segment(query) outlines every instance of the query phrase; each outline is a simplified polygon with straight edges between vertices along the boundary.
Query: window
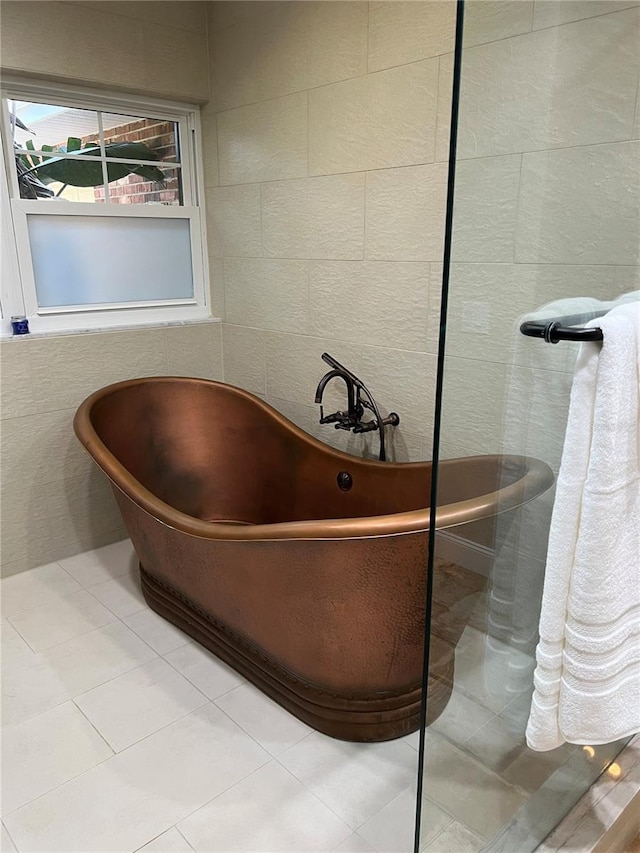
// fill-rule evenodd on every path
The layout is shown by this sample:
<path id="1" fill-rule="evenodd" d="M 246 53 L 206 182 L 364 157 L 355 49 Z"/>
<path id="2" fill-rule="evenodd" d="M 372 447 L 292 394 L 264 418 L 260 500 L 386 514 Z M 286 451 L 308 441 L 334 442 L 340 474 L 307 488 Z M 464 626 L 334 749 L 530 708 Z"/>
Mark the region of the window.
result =
<path id="1" fill-rule="evenodd" d="M 14 80 L 4 84 L 2 95 L 2 135 L 4 158 L 2 179 L 3 281 L 0 297 L 4 332 L 11 314 L 26 314 L 33 332 L 49 332 L 203 319 L 208 316 L 206 292 L 207 263 L 201 212 L 198 202 L 203 192 L 196 169 L 199 158 L 198 114 L 193 107 Z"/>

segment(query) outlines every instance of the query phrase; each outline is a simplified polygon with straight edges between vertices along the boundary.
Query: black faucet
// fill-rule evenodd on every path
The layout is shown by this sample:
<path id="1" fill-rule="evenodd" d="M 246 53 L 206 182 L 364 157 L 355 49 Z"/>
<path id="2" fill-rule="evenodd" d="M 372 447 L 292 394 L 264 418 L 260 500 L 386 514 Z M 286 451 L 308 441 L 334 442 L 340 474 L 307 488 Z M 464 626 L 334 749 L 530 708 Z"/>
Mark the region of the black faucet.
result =
<path id="1" fill-rule="evenodd" d="M 352 430 L 356 434 L 376 430 L 380 430 L 380 450 L 379 457 L 380 461 L 386 461 L 385 438 L 384 426 L 399 424 L 399 416 L 393 412 L 386 418 L 382 418 L 375 400 L 361 380 L 329 354 L 325 352 L 321 358 L 333 368 L 323 376 L 316 389 L 315 402 L 320 405 L 320 423 L 325 424 L 333 423 L 336 429 Z M 340 378 L 346 385 L 348 406 L 346 411 L 338 411 L 325 416 L 322 405 L 322 398 L 327 384 L 335 378 Z M 374 413 L 374 419 L 367 421 L 362 420 L 366 409 Z"/>

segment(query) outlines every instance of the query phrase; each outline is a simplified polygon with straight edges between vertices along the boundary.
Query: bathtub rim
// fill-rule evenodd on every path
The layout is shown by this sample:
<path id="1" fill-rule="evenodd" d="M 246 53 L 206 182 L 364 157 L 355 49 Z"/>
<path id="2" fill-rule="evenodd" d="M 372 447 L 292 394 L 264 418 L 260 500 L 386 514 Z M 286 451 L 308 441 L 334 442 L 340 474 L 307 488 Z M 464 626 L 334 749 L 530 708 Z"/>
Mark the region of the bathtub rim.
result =
<path id="1" fill-rule="evenodd" d="M 432 466 L 433 462 L 391 463 L 359 458 L 330 447 L 303 430 L 259 397 L 243 389 L 225 382 L 201 378 L 166 375 L 131 379 L 110 384 L 92 393 L 79 405 L 73 420 L 74 432 L 91 457 L 115 487 L 144 511 L 165 525 L 195 537 L 217 541 L 327 540 L 375 538 L 428 532 L 430 524 L 430 508 L 376 516 L 292 521 L 252 525 L 237 525 L 206 521 L 186 514 L 164 502 L 139 482 L 110 451 L 98 436 L 91 421 L 91 413 L 94 405 L 114 392 L 145 384 L 160 384 L 172 381 L 182 384 L 211 385 L 243 398 L 260 408 L 283 428 L 294 434 L 297 439 L 334 458 L 341 468 L 356 464 L 385 468 L 392 466 L 417 469 Z M 439 507 L 436 512 L 436 529 L 443 529 L 481 520 L 517 508 L 553 486 L 554 476 L 551 468 L 541 460 L 516 454 L 485 454 L 439 461 L 439 469 L 450 464 L 478 458 L 513 461 L 526 466 L 526 472 L 538 486 L 533 495 L 527 485 L 529 478 L 524 476 L 502 489 Z"/>

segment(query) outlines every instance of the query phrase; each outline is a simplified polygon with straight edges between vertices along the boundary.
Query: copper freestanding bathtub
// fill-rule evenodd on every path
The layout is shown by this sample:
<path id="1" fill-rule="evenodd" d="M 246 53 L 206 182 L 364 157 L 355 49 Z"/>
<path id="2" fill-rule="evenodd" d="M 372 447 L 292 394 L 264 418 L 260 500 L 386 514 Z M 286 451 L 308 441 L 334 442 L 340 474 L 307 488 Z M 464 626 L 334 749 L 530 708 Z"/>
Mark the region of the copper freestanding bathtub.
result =
<path id="1" fill-rule="evenodd" d="M 397 737 L 418 728 L 421 691 L 431 464 L 392 464 L 367 461 L 335 451 L 302 431 L 257 397 L 229 385 L 200 379 L 148 378 L 116 383 L 93 394 L 79 408 L 73 425 L 78 438 L 109 478 L 139 560 L 143 592 L 149 606 L 203 644 L 304 722 L 327 734 L 348 740 L 375 741 Z M 522 456 L 485 456 L 441 462 L 437 527 L 445 527 L 489 517 L 531 499 L 552 484 L 551 470 L 543 463 Z M 434 719 L 448 701 L 452 682 L 453 654 L 432 646 L 428 698 L 429 717 Z"/>

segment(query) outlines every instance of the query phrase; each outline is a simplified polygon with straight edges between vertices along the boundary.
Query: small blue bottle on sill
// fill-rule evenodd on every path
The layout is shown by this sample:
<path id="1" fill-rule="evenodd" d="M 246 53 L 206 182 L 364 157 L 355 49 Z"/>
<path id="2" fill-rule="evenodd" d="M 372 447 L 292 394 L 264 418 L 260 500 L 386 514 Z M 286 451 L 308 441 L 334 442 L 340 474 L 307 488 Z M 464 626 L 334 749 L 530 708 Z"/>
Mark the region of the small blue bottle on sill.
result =
<path id="1" fill-rule="evenodd" d="M 25 315 L 13 315 L 11 318 L 12 331 L 14 336 L 29 334 L 29 322 Z"/>

